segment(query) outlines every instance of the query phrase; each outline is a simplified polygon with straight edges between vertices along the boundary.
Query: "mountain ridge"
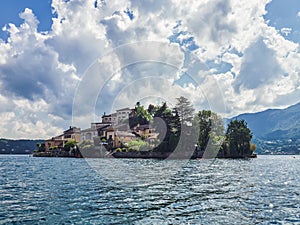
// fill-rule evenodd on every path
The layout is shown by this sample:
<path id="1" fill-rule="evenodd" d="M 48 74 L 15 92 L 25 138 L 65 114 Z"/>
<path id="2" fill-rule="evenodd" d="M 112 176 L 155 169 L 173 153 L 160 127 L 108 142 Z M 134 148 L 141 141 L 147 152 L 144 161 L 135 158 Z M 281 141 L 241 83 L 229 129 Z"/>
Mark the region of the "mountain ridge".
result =
<path id="1" fill-rule="evenodd" d="M 256 138 L 265 139 L 271 139 L 273 140 L 283 138 L 300 138 L 300 102 L 296 104 L 283 109 L 268 109 L 260 112 L 252 113 L 247 113 L 241 114 L 230 119 L 231 120 L 236 118 L 245 120 Z"/>
<path id="2" fill-rule="evenodd" d="M 260 112 L 252 113 L 247 113 L 241 114 L 228 120 L 240 119 L 244 119 L 252 132 L 253 136 L 253 140 L 257 145 L 257 153 L 274 154 L 300 154 L 300 102 L 283 109 L 268 109 Z"/>
<path id="3" fill-rule="evenodd" d="M 0 138 L 0 154 L 32 154 L 33 152 L 37 147 L 36 148 L 37 143 L 43 143 L 44 141 L 45 140 L 40 140 L 22 139 L 12 139 Z"/>

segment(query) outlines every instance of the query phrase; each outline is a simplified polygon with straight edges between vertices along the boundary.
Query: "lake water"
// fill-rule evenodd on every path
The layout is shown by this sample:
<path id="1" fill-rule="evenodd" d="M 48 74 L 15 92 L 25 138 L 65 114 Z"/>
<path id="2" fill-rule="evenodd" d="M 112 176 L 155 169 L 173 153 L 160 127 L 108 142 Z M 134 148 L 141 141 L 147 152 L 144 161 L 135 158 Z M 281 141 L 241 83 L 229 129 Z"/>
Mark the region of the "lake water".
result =
<path id="1" fill-rule="evenodd" d="M 202 160 L 180 161 L 173 160 L 167 161 L 132 159 L 95 159 L 91 160 L 67 158 L 35 158 L 27 156 L 18 156 L 0 155 L 0 224 L 300 224 L 300 156 L 260 156 L 256 159 L 248 160 Z"/>

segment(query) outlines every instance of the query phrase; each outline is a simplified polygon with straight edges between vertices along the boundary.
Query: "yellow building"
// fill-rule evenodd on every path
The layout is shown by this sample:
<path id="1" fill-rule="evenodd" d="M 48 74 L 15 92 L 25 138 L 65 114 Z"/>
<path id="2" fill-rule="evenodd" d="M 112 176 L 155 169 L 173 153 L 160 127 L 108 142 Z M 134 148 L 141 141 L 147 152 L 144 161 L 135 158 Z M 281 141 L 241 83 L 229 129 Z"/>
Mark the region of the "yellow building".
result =
<path id="1" fill-rule="evenodd" d="M 80 128 L 70 126 L 70 128 L 69 129 L 64 131 L 63 134 L 57 136 L 47 140 L 45 142 L 46 151 L 48 151 L 50 147 L 58 146 L 59 148 L 63 148 L 65 144 L 69 141 L 75 141 L 78 143 L 79 143 L 81 138 L 80 133 Z"/>

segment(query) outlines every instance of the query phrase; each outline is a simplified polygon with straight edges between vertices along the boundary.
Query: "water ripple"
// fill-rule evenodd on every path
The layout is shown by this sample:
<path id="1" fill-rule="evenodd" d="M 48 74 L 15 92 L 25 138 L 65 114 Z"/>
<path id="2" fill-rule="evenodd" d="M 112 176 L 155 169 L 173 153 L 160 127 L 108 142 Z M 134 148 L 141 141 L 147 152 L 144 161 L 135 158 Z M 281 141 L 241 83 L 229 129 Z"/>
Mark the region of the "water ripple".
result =
<path id="1" fill-rule="evenodd" d="M 129 185 L 121 185 L 110 180 L 93 170 L 84 159 L 36 158 L 25 156 L 0 156 L 0 224 L 300 224 L 299 182 L 300 166 L 300 160 L 299 155 L 295 158 L 288 156 L 262 156 L 254 160 L 194 160 L 189 162 L 173 176 L 167 179 L 154 182 L 148 182 L 164 171 L 158 168 L 146 175 L 151 179 L 144 179 L 139 183 L 130 182 L 133 177 L 126 177 Z M 110 159 L 110 168 L 114 168 L 114 164 L 122 162 L 132 166 L 137 171 L 146 167 L 164 163 L 168 165 L 169 161 Z M 116 178 L 123 175 L 115 174 Z M 99 163 L 104 162 L 99 159 Z"/>

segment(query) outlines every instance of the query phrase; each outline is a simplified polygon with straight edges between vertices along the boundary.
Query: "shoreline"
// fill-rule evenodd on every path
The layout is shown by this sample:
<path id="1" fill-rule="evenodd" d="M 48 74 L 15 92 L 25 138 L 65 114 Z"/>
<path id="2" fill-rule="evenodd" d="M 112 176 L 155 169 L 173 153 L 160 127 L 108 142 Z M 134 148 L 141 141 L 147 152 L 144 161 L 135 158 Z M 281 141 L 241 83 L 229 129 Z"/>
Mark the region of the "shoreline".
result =
<path id="1" fill-rule="evenodd" d="M 68 155 L 67 153 L 57 154 L 55 155 L 50 152 L 40 152 L 32 154 L 33 157 L 46 157 L 69 158 L 115 158 L 138 159 L 157 159 L 161 160 L 170 159 L 209 159 L 213 158 L 228 159 L 244 159 L 257 158 L 257 154 L 253 154 L 249 156 L 224 156 L 219 154 L 214 157 L 204 157 L 203 158 L 204 154 L 188 154 L 189 152 L 180 153 L 168 152 L 160 152 L 146 151 L 124 152 L 113 152 L 105 151 L 98 149 L 93 150 L 95 151 L 83 151 L 81 150 L 79 154 L 73 155 Z"/>

